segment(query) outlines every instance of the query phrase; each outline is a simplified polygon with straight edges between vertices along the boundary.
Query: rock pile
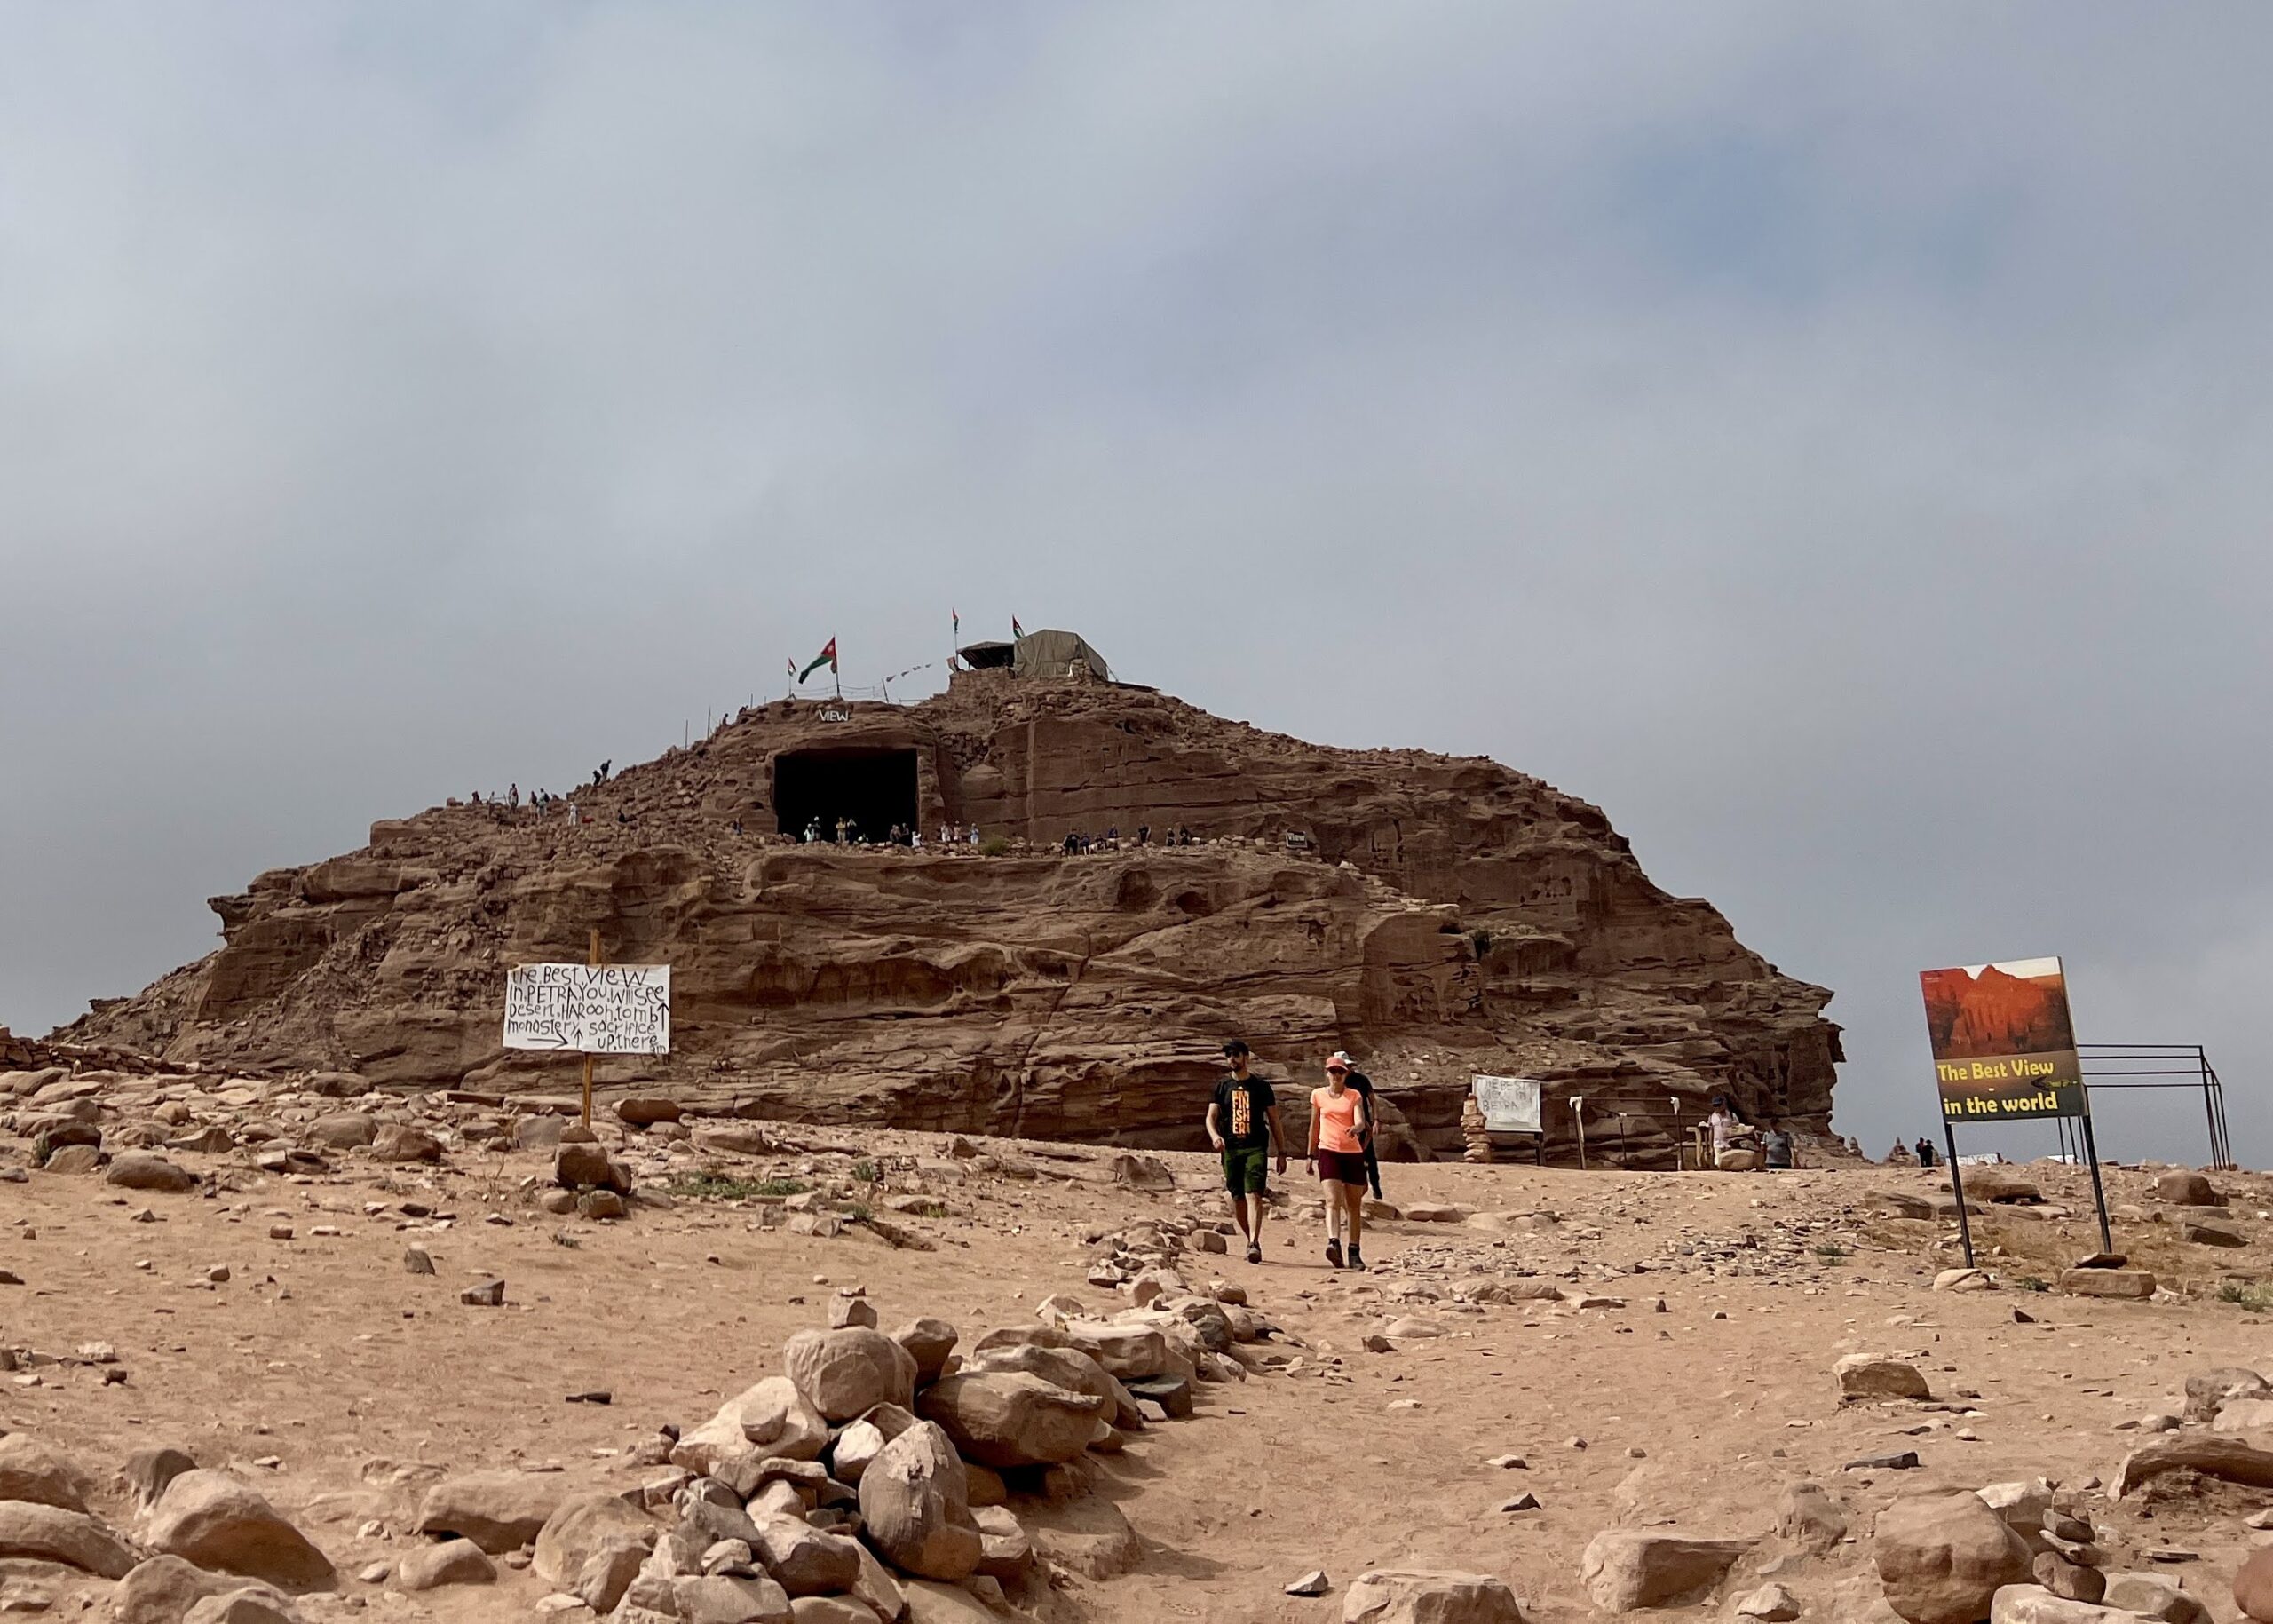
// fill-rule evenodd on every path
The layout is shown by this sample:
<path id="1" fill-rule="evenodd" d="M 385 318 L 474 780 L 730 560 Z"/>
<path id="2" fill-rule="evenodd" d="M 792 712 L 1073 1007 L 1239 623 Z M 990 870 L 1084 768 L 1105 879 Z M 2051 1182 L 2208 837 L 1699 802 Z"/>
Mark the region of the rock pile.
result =
<path id="1" fill-rule="evenodd" d="M 1142 1550 L 1111 1501 L 1093 1491 L 1089 1459 L 1121 1449 L 1129 1432 L 1191 1412 L 1193 1383 L 1246 1379 L 1245 1345 L 1265 1333 L 1246 1311 L 1193 1293 L 1165 1269 L 1152 1271 L 1141 1303 L 1108 1319 L 1074 1312 L 1055 1299 L 1034 1322 L 988 1330 L 970 1345 L 945 1321 L 919 1317 L 886 1334 L 859 1293 L 841 1294 L 829 1306 L 830 1328 L 797 1332 L 784 1347 L 784 1370 L 730 1399 L 709 1419 L 658 1443 L 672 1471 L 638 1491 L 640 1506 L 669 1509 L 664 1523 L 608 1496 L 558 1507 L 535 1535 L 537 1572 L 559 1587 L 560 1608 L 579 1604 L 621 1624 L 737 1624 L 797 1616 L 843 1624 L 962 1617 L 1047 1580 L 1050 1565 L 1103 1579 L 1133 1565 Z M 437 1510 L 421 1522 L 432 1533 L 481 1532 Z"/>

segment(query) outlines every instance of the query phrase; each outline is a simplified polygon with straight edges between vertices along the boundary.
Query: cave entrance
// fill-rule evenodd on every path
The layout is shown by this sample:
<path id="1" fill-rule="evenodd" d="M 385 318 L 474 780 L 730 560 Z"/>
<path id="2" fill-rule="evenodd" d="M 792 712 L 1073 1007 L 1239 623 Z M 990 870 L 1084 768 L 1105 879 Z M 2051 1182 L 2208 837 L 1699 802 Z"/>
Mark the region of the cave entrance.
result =
<path id="1" fill-rule="evenodd" d="M 875 844 L 886 842 L 895 823 L 912 830 L 917 827 L 917 757 L 914 749 L 851 749 L 782 753 L 774 758 L 774 801 L 779 832 L 801 840 L 809 826 L 818 823 L 821 840 L 836 841 L 840 820 L 846 821 L 848 839 L 857 835 Z"/>

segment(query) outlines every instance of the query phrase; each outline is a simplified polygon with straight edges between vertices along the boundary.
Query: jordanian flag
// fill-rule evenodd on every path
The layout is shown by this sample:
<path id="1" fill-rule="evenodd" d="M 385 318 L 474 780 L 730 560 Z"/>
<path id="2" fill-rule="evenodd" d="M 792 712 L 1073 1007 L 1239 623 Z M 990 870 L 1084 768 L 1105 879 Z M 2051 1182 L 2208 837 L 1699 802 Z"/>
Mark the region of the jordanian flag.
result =
<path id="1" fill-rule="evenodd" d="M 1026 635 L 1017 618 L 1013 615 L 1012 623 L 1012 631 L 1014 639 L 1021 638 Z"/>
<path id="2" fill-rule="evenodd" d="M 809 663 L 797 672 L 797 679 L 800 684 L 812 674 L 814 670 L 826 663 L 833 672 L 838 670 L 837 641 L 832 637 L 826 646 Z"/>

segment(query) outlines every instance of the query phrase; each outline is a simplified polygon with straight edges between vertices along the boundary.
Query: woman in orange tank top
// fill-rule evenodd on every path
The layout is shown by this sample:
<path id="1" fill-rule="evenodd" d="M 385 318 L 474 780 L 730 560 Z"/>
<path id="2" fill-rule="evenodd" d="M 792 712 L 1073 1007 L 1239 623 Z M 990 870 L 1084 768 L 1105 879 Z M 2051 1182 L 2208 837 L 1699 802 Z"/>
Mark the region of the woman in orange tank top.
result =
<path id="1" fill-rule="evenodd" d="M 1367 1184 L 1363 1141 L 1372 1127 L 1363 1096 L 1347 1087 L 1347 1064 L 1337 1054 L 1327 1060 L 1327 1085 L 1311 1090 L 1308 1160 L 1315 1168 L 1325 1195 L 1328 1235 L 1326 1255 L 1332 1267 L 1364 1270 L 1360 1246 L 1363 1200 Z M 1345 1229 L 1349 1239 L 1346 1264 L 1342 1238 Z"/>

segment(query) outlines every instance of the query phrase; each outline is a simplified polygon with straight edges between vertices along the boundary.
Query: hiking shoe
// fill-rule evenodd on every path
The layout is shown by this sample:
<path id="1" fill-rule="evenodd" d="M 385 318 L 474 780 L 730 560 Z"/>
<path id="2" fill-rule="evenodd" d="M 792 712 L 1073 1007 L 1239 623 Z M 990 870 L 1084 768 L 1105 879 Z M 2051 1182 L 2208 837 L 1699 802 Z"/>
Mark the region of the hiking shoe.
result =
<path id="1" fill-rule="evenodd" d="M 1358 1246 L 1352 1244 L 1348 1252 L 1348 1266 L 1350 1270 L 1362 1271 L 1366 1268 Z"/>
<path id="2" fill-rule="evenodd" d="M 1342 1247 L 1338 1239 L 1329 1239 L 1325 1248 L 1325 1255 L 1330 1265 L 1337 1270 L 1345 1267 Z"/>
<path id="3" fill-rule="evenodd" d="M 1250 1240 L 1246 1252 L 1246 1260 L 1251 1264 L 1260 1264 L 1263 1260 L 1263 1251 L 1258 1241 Z"/>

